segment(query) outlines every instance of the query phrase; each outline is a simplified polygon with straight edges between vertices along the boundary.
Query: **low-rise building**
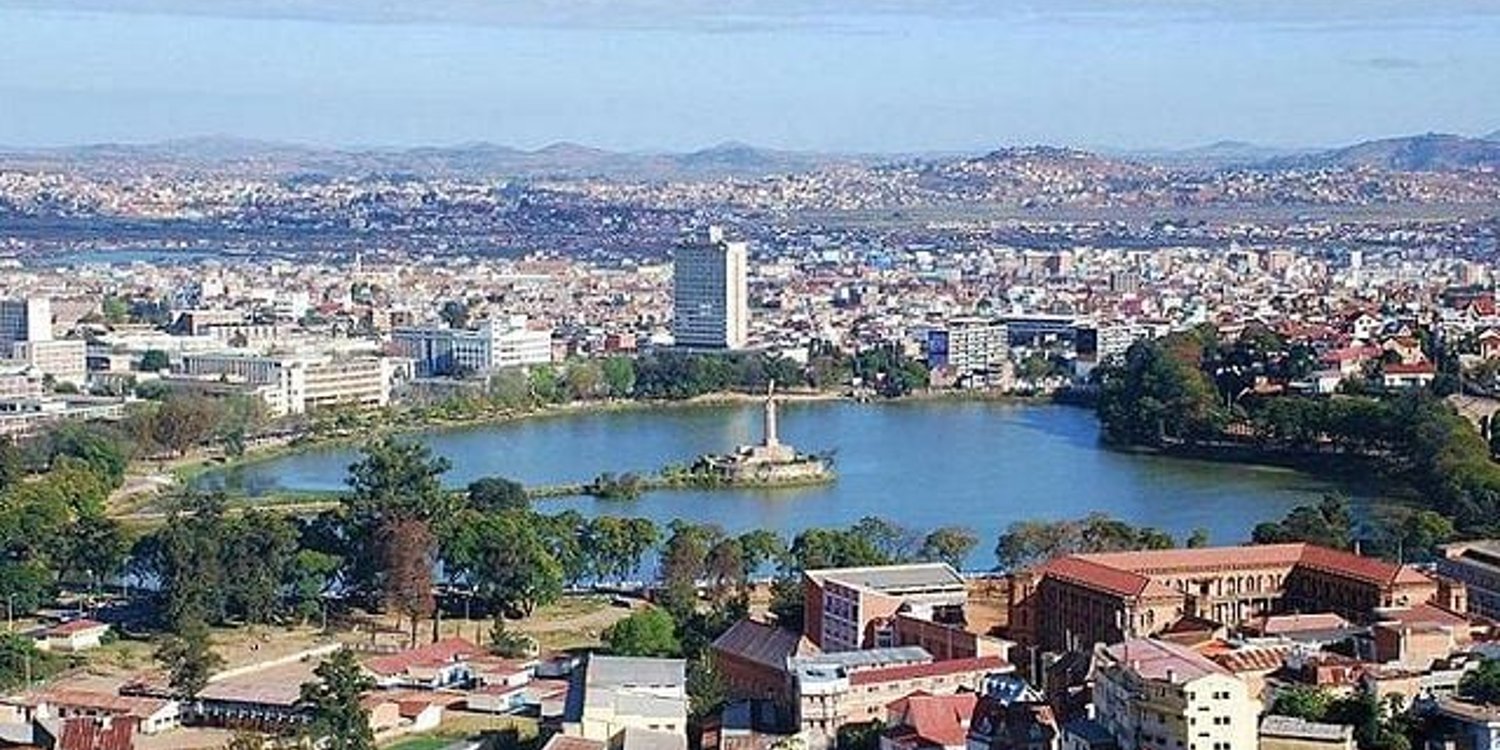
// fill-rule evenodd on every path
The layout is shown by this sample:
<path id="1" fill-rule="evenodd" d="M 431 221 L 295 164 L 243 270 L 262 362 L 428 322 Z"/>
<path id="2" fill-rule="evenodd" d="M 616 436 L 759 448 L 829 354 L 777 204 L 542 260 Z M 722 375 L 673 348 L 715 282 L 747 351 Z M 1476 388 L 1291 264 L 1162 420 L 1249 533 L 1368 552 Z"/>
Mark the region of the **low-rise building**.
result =
<path id="1" fill-rule="evenodd" d="M 564 735 L 611 744 L 628 741 L 627 732 L 646 732 L 665 738 L 673 745 L 686 748 L 687 711 L 686 669 L 684 660 L 609 656 L 592 654 L 583 668 L 575 670 L 562 723 Z"/>
<path id="2" fill-rule="evenodd" d="M 1356 746 L 1353 735 L 1353 727 L 1348 725 L 1313 722 L 1299 718 L 1275 715 L 1268 715 L 1261 722 L 1259 730 L 1259 750 L 1355 750 Z"/>
<path id="3" fill-rule="evenodd" d="M 1111 732 L 1122 750 L 1236 750 L 1255 747 L 1260 703 L 1251 697 L 1247 686 L 1219 665 L 1188 648 L 1167 642 L 1145 639 L 1134 639 L 1096 650 L 1097 665 L 1093 696 L 1096 719 Z"/>
<path id="4" fill-rule="evenodd" d="M 99 647 L 110 628 L 108 624 L 85 618 L 62 623 L 46 630 L 39 644 L 44 650 L 59 652 L 79 652 Z"/>

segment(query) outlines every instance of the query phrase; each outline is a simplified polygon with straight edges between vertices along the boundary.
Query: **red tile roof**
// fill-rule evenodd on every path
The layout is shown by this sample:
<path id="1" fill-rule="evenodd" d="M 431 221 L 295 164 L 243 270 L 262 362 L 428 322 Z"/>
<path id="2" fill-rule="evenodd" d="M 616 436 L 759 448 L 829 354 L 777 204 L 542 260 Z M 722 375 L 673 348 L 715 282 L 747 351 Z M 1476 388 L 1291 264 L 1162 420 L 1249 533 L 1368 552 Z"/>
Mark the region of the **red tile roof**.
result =
<path id="1" fill-rule="evenodd" d="M 53 627 L 46 631 L 47 636 L 68 636 L 83 631 L 100 628 L 108 628 L 105 624 L 95 620 L 84 618 L 62 623 Z"/>
<path id="2" fill-rule="evenodd" d="M 949 695 L 912 695 L 898 701 L 891 706 L 891 716 L 900 728 L 909 728 L 915 739 L 923 740 L 922 744 L 950 747 L 965 745 L 968 724 L 977 703 L 977 696 L 974 692 Z M 900 734 L 899 728 L 893 734 Z"/>
<path id="3" fill-rule="evenodd" d="M 128 720 L 112 720 L 106 723 L 93 718 L 72 718 L 63 721 L 62 732 L 55 750 L 133 750 L 134 742 L 135 722 Z"/>
<path id="4" fill-rule="evenodd" d="M 1150 579 L 1124 569 L 1099 563 L 1084 556 L 1069 556 L 1051 559 L 1039 571 L 1045 576 L 1056 578 L 1090 588 L 1099 589 L 1122 596 L 1139 596 L 1151 583 Z"/>
<path id="5" fill-rule="evenodd" d="M 414 667 L 435 667 L 456 662 L 466 657 L 484 654 L 483 650 L 466 639 L 454 637 L 441 640 L 435 643 L 389 655 L 376 657 L 368 660 L 365 665 L 370 671 L 380 675 L 397 675 L 405 673 Z"/>
<path id="6" fill-rule="evenodd" d="M 850 685 L 863 685 L 945 675 L 986 671 L 995 672 L 1009 671 L 1014 668 L 999 656 L 985 656 L 918 664 L 871 669 L 853 672 L 849 676 Z"/>
<path id="7" fill-rule="evenodd" d="M 1302 545 L 1304 549 L 1299 564 L 1324 572 L 1382 585 L 1393 584 L 1402 570 L 1402 566 L 1392 563 L 1339 550 L 1313 545 Z"/>

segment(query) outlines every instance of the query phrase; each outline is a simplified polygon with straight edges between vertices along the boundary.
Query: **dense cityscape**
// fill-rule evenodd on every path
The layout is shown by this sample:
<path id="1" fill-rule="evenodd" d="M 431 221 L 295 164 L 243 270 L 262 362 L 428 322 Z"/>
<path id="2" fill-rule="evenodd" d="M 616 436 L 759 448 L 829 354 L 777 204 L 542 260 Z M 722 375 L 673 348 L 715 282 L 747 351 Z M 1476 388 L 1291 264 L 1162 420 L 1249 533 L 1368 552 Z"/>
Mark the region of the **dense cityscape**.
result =
<path id="1" fill-rule="evenodd" d="M 948 3 L 581 3 L 267 3 L 58 0 L 59 8 L 0 0 L 0 377 L 0 750 L 1484 750 L 1500 747 L 1500 138 L 1488 96 L 1497 14 L 1437 0 L 1430 7 L 1057 2 L 1055 7 Z"/>

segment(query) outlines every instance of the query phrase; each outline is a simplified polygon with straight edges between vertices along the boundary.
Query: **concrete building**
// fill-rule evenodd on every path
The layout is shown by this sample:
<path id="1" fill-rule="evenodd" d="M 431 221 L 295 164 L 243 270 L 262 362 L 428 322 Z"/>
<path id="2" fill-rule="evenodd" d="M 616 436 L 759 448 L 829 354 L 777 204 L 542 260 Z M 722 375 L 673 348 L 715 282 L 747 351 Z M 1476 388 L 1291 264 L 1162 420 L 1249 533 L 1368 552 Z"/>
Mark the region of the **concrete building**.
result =
<path id="1" fill-rule="evenodd" d="M 32 297 L 13 300 L 0 300 L 0 359 L 12 359 L 30 366 L 56 381 L 80 385 L 84 382 L 86 375 L 85 343 L 80 340 L 57 340 L 53 339 L 51 303 L 47 297 Z"/>
<path id="2" fill-rule="evenodd" d="M 945 563 L 916 564 L 816 570 L 804 572 L 804 635 L 822 651 L 833 652 L 900 645 L 895 620 L 901 615 L 934 622 L 961 623 L 963 607 L 968 598 L 964 579 Z"/>
<path id="3" fill-rule="evenodd" d="M 709 227 L 706 236 L 678 247 L 674 257 L 673 292 L 674 310 L 672 328 L 675 346 L 689 349 L 730 350 L 744 348 L 747 342 L 749 321 L 746 273 L 748 253 L 746 242 L 727 242 L 720 227 Z"/>
<path id="4" fill-rule="evenodd" d="M 1222 667 L 1185 646 L 1154 640 L 1136 639 L 1097 649 L 1093 702 L 1097 721 L 1109 730 L 1122 750 L 1237 750 L 1256 747 L 1260 703 L 1249 695 L 1248 687 Z"/>
<path id="5" fill-rule="evenodd" d="M 978 692 L 992 676 L 1012 673 L 1015 668 L 998 655 L 933 662 L 931 655 L 916 646 L 835 653 L 792 659 L 790 665 L 795 687 L 795 727 L 809 739 L 809 745 L 820 747 L 832 742 L 839 728 L 847 724 L 866 723 L 883 719 L 890 704 L 915 694 L 949 695 L 963 691 Z"/>
<path id="6" fill-rule="evenodd" d="M 52 318 L 50 300 L 44 297 L 32 297 L 21 299 L 0 299 L 0 352 L 9 352 L 16 343 L 26 342 L 50 341 L 52 337 Z"/>
<path id="7" fill-rule="evenodd" d="M 944 326 L 929 331 L 926 345 L 927 363 L 930 369 L 945 372 L 948 379 L 964 387 L 987 387 L 1008 385 L 1011 376 L 1009 335 L 1006 324 L 1002 320 L 971 316 L 950 319 Z"/>
<path id="8" fill-rule="evenodd" d="M 627 733 L 648 733 L 663 740 L 665 745 L 686 748 L 687 711 L 686 674 L 685 662 L 680 659 L 617 657 L 592 654 L 583 668 L 574 670 L 563 719 L 563 734 L 613 745 L 622 741 Z"/>
<path id="9" fill-rule="evenodd" d="M 207 389 L 242 393 L 261 398 L 270 417 L 297 414 L 333 405 L 346 405 L 364 408 L 378 408 L 389 404 L 394 368 L 389 359 L 381 357 L 354 357 L 342 359 L 327 356 L 305 357 L 277 357 L 229 352 L 183 355 L 179 374 L 199 381 Z"/>
<path id="10" fill-rule="evenodd" d="M 552 357 L 551 332 L 529 330 L 524 316 L 511 316 L 502 321 L 486 320 L 475 330 L 434 327 L 405 327 L 395 329 L 392 334 L 392 345 L 396 354 L 414 360 L 418 377 L 450 376 L 468 373 L 488 373 L 501 368 L 551 363 Z"/>
<path id="11" fill-rule="evenodd" d="M 87 373 L 86 362 L 86 343 L 81 340 L 43 340 L 19 342 L 14 344 L 11 350 L 12 358 L 28 365 L 56 381 L 80 385 L 85 381 Z"/>
<path id="12" fill-rule="evenodd" d="M 1439 574 L 1464 584 L 1467 591 L 1467 610 L 1490 619 L 1500 619 L 1500 540 L 1476 540 L 1447 545 L 1442 548 L 1442 556 L 1437 561 L 1436 566 Z"/>

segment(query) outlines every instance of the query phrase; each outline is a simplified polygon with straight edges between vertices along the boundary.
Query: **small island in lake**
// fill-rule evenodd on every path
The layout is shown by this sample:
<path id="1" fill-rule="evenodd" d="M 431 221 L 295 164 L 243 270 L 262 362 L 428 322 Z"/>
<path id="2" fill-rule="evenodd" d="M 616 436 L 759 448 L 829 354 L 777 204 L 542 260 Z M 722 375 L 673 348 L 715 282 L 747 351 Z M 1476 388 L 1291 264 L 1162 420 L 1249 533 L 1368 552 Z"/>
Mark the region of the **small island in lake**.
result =
<path id="1" fill-rule="evenodd" d="M 687 481 L 693 484 L 723 486 L 757 486 L 811 484 L 832 481 L 835 477 L 829 456 L 801 454 L 793 446 L 780 442 L 777 430 L 777 405 L 773 381 L 768 390 L 764 405 L 764 435 L 761 443 L 741 446 L 731 453 L 702 455 L 687 471 Z"/>

